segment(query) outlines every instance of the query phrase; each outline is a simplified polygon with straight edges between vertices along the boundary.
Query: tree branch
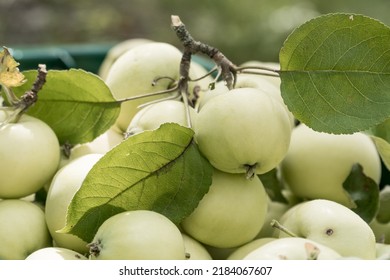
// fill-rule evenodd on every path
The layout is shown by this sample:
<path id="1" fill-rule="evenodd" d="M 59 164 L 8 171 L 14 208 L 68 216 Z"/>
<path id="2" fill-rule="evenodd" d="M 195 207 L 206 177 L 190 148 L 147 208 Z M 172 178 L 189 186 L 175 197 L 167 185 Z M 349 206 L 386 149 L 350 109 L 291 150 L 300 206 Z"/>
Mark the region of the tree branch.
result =
<path id="1" fill-rule="evenodd" d="M 46 65 L 42 64 L 39 64 L 37 77 L 31 89 L 23 94 L 21 98 L 16 107 L 21 109 L 20 114 L 24 113 L 27 109 L 33 105 L 38 99 L 38 93 L 46 82 L 46 78 L 47 74 Z"/>
<path id="2" fill-rule="evenodd" d="M 222 78 L 226 83 L 227 87 L 230 89 L 234 88 L 237 73 L 236 66 L 220 51 L 216 48 L 195 40 L 193 38 L 188 31 L 185 26 L 177 15 L 171 15 L 172 28 L 176 34 L 178 38 L 184 46 L 184 51 L 183 56 L 185 55 L 191 57 L 187 54 L 191 54 L 201 53 L 211 58 L 216 64 L 220 69 Z M 183 68 L 188 67 L 188 69 L 182 72 L 188 74 L 189 70 L 189 63 L 186 63 L 186 65 L 182 65 Z M 183 78 L 188 81 L 188 77 Z"/>

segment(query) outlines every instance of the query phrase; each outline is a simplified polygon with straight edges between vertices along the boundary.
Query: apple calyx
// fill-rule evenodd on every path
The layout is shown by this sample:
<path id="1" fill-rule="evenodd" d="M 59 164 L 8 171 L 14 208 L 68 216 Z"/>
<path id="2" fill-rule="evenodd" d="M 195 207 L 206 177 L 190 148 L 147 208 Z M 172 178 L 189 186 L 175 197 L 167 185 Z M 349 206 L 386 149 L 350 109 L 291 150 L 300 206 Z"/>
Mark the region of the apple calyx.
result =
<path id="1" fill-rule="evenodd" d="M 87 246 L 89 249 L 89 253 L 91 256 L 98 257 L 100 253 L 102 248 L 101 244 L 101 240 L 96 240 L 98 241 L 87 244 Z"/>
<path id="2" fill-rule="evenodd" d="M 284 226 L 279 222 L 277 220 L 273 219 L 270 224 L 271 226 L 272 227 L 277 229 L 283 232 L 292 237 L 298 237 L 298 235 L 294 233 L 290 230 Z"/>

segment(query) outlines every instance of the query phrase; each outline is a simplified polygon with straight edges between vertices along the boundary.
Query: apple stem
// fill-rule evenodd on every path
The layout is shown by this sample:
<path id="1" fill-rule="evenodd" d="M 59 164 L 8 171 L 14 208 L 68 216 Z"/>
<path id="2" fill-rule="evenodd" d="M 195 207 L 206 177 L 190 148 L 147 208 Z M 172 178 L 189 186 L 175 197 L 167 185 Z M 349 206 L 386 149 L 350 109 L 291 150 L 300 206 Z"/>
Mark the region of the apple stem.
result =
<path id="1" fill-rule="evenodd" d="M 209 76 L 214 75 L 212 74 L 218 70 L 218 67 L 214 67 L 205 74 L 197 78 L 193 79 L 190 80 L 193 82 L 199 81 Z"/>
<path id="2" fill-rule="evenodd" d="M 273 219 L 270 224 L 271 226 L 272 227 L 273 227 L 283 232 L 292 237 L 298 237 L 297 235 L 284 226 L 279 222 L 277 220 Z"/>
<path id="3" fill-rule="evenodd" d="M 247 65 L 249 66 L 237 67 L 236 66 L 236 70 L 240 73 L 249 74 L 263 75 L 266 76 L 279 77 L 279 71 L 275 69 L 270 68 L 261 66 L 253 66 Z M 263 72 L 257 71 L 249 71 L 252 70 L 260 70 Z"/>
<path id="4" fill-rule="evenodd" d="M 251 165 L 247 164 L 245 165 L 246 171 L 246 179 L 251 180 L 255 176 L 256 172 L 256 170 L 257 164 Z"/>
<path id="5" fill-rule="evenodd" d="M 186 93 L 181 91 L 181 93 L 183 101 L 185 108 L 186 115 L 187 127 L 192 128 L 192 123 L 190 113 L 190 108 L 188 96 Z"/>
<path id="6" fill-rule="evenodd" d="M 176 93 L 168 97 L 164 98 L 163 97 L 164 101 L 166 99 L 174 99 L 180 96 L 176 91 L 179 89 L 178 85 L 175 85 L 174 87 L 164 90 L 154 92 L 145 94 L 141 94 L 134 96 L 117 100 L 119 103 L 130 101 L 143 98 L 160 95 L 176 92 Z M 163 99 L 160 99 L 152 102 L 160 102 Z M 144 103 L 147 104 L 151 104 L 151 102 L 149 103 Z M 144 104 L 140 106 L 146 106 Z"/>

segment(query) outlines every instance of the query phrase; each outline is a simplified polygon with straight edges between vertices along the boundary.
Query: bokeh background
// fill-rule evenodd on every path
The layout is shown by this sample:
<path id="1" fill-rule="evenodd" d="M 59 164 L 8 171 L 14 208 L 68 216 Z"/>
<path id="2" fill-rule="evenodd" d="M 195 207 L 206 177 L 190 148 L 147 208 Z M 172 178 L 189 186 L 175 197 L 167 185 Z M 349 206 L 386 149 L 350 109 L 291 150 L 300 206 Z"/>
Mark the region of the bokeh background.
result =
<path id="1" fill-rule="evenodd" d="M 195 38 L 219 48 L 234 62 L 238 64 L 253 59 L 268 61 L 277 61 L 279 51 L 288 34 L 296 27 L 305 21 L 321 14 L 336 12 L 348 12 L 364 14 L 375 18 L 390 25 L 390 1 L 386 0 L 244 0 L 198 0 L 194 1 L 176 0 L 42 0 L 0 0 L 0 38 L 2 46 L 13 47 L 25 47 L 72 44 L 88 44 L 107 46 L 126 39 L 142 37 L 170 43 L 179 46 L 178 41 L 170 27 L 170 15 L 174 14 L 179 15 Z"/>

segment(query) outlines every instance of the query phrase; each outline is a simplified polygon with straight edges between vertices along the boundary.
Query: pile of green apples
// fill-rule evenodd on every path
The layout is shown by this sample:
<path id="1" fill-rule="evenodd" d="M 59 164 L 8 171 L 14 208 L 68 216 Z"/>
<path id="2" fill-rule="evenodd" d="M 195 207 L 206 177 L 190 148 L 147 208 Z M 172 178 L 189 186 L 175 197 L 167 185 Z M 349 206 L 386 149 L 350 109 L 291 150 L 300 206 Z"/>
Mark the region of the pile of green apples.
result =
<path id="1" fill-rule="evenodd" d="M 343 135 L 320 133 L 297 121 L 284 103 L 280 91 L 280 77 L 238 73 L 234 89 L 229 90 L 224 83 L 209 75 L 208 70 L 195 60 L 191 61 L 188 89 L 190 106 L 169 91 L 180 78 L 179 67 L 182 56 L 181 51 L 170 44 L 142 39 L 133 39 L 113 47 L 99 73 L 118 101 L 141 94 L 145 97 L 122 103 L 119 116 L 111 128 L 91 142 L 74 146 L 66 158 L 55 135 L 47 124 L 25 113 L 16 123 L 4 123 L 9 113 L 5 110 L 0 110 L 0 186 L 0 259 L 7 260 L 25 259 L 30 260 L 62 259 L 67 260 L 140 259 L 208 260 L 217 259 L 240 260 L 255 260 L 390 259 L 390 218 L 387 209 L 380 208 L 376 217 L 370 221 L 366 221 L 353 211 L 354 202 L 342 186 L 354 164 L 360 164 L 365 174 L 379 185 L 381 177 L 381 161 L 376 148 L 370 137 L 362 133 Z M 60 232 L 65 225 L 68 206 L 90 170 L 104 155 L 125 139 L 146 131 L 158 129 L 163 123 L 176 123 L 193 129 L 195 141 L 200 151 L 213 167 L 212 181 L 209 190 L 192 213 L 177 226 L 162 214 L 148 210 L 125 211 L 108 218 L 97 230 L 94 238 L 88 242 L 68 233 Z M 275 170 L 286 202 L 274 201 L 261 176 Z M 279 64 L 248 61 L 242 65 L 263 65 L 277 69 Z M 381 191 L 382 206 L 389 199 L 390 185 Z M 43 202 L 36 199 L 41 193 L 45 194 Z"/>

